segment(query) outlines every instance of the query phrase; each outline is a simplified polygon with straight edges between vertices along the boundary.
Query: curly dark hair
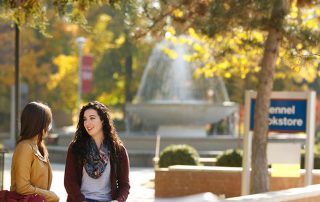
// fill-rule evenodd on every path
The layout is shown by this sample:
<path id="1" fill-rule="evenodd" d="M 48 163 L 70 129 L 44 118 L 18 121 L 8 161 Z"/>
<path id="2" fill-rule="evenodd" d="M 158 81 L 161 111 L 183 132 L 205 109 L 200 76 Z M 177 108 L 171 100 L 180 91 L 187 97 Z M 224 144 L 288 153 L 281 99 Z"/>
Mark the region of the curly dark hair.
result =
<path id="1" fill-rule="evenodd" d="M 100 118 L 103 122 L 103 129 L 104 139 L 103 143 L 107 145 L 110 151 L 110 156 L 111 160 L 117 164 L 119 163 L 119 153 L 122 143 L 122 142 L 117 134 L 116 130 L 114 126 L 113 121 L 110 116 L 110 109 L 105 105 L 97 101 L 92 101 L 87 104 L 81 108 L 79 116 L 79 120 L 77 125 L 77 129 L 74 137 L 72 141 L 74 145 L 73 151 L 75 156 L 77 156 L 77 160 L 81 163 L 83 163 L 85 159 L 86 155 L 88 151 L 87 144 L 91 136 L 87 132 L 84 126 L 84 112 L 89 109 L 93 109 L 96 110 Z"/>

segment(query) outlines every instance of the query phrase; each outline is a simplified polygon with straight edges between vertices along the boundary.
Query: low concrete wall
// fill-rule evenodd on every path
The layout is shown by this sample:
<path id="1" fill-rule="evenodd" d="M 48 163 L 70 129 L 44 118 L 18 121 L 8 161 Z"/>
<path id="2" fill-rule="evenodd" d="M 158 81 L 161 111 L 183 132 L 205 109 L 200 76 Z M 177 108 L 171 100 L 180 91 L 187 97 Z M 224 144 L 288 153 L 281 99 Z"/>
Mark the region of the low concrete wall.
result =
<path id="1" fill-rule="evenodd" d="M 221 167 L 209 166 L 172 166 L 167 169 L 157 169 L 155 172 L 155 197 L 158 198 L 175 197 L 207 192 L 211 192 L 219 196 L 224 196 L 227 198 L 241 196 L 241 186 L 242 168 Z M 270 177 L 270 191 L 282 190 L 297 187 L 304 187 L 304 170 L 301 170 L 301 176 L 298 178 L 274 178 Z M 320 183 L 320 170 L 313 170 L 313 183 L 316 184 Z"/>
<path id="2" fill-rule="evenodd" d="M 294 188 L 278 191 L 269 192 L 265 193 L 249 195 L 231 198 L 230 198 L 223 200 L 219 200 L 222 202 L 257 202 L 255 201 L 264 202 L 319 202 L 320 200 L 320 186 L 319 184 L 298 188 Z"/>

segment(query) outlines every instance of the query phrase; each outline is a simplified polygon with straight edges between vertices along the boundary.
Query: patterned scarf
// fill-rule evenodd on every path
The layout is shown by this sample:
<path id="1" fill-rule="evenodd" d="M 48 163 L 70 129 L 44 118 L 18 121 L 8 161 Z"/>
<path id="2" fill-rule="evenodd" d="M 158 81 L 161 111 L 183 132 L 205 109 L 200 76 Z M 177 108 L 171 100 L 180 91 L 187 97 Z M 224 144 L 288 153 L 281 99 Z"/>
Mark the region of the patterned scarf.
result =
<path id="1" fill-rule="evenodd" d="M 95 179 L 99 178 L 101 176 L 105 169 L 108 163 L 109 159 L 109 153 L 107 147 L 107 145 L 103 144 L 101 146 L 99 150 L 95 142 L 91 137 L 90 139 L 87 146 L 88 148 L 88 152 L 85 159 L 84 166 L 86 171 L 89 176 Z"/>

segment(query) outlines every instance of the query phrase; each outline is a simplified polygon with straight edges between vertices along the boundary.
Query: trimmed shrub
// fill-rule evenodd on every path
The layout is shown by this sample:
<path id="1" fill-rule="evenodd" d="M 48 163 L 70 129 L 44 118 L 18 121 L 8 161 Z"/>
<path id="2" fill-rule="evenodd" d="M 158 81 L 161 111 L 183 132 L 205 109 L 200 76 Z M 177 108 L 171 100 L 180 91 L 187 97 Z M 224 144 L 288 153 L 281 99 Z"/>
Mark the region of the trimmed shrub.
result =
<path id="1" fill-rule="evenodd" d="M 179 145 L 170 145 L 165 148 L 160 154 L 159 160 L 158 164 L 160 168 L 163 168 L 168 167 L 172 165 L 198 165 L 199 163 L 199 155 L 196 149 L 195 149 L 189 145 L 183 144 Z"/>
<path id="2" fill-rule="evenodd" d="M 236 149 L 231 149 L 233 150 L 227 150 L 222 153 L 222 154 L 217 157 L 216 166 L 233 167 L 242 167 L 242 152 Z"/>

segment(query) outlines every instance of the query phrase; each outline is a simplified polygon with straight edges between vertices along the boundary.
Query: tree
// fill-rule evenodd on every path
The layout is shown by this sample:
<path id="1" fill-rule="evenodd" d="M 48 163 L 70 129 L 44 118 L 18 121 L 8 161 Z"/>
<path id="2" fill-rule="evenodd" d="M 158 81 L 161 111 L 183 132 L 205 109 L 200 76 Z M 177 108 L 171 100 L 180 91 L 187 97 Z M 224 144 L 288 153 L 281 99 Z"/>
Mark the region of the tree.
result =
<path id="1" fill-rule="evenodd" d="M 84 48 L 84 54 L 90 53 L 94 55 L 94 79 L 93 83 L 94 87 L 92 93 L 83 95 L 83 100 L 88 100 L 97 99 L 111 106 L 122 106 L 125 101 L 124 91 L 127 93 L 126 99 L 130 100 L 138 85 L 138 79 L 134 79 L 140 77 L 145 61 L 137 58 L 142 57 L 143 59 L 149 50 L 140 44 L 138 49 L 143 50 L 143 56 L 140 56 L 142 52 L 136 52 L 138 45 L 131 42 L 123 22 L 123 14 L 114 8 L 116 1 L 69 1 L 58 1 L 55 3 L 49 4 L 44 13 L 38 13 L 37 8 L 44 6 L 40 1 L 30 5 L 31 1 L 25 1 L 30 7 L 24 4 L 9 4 L 7 0 L 6 2 L 1 2 L 3 6 L 1 12 L 6 13 L 1 16 L 8 20 L 25 19 L 28 15 L 28 20 L 20 21 L 20 27 L 24 29 L 22 37 L 30 38 L 32 42 L 29 47 L 23 45 L 21 49 L 37 50 L 40 54 L 34 55 L 33 60 L 26 60 L 26 62 L 35 62 L 39 71 L 33 71 L 29 76 L 25 68 L 20 77 L 40 78 L 35 75 L 40 72 L 45 68 L 50 71 L 47 71 L 45 83 L 33 83 L 32 78 L 28 83 L 31 87 L 30 92 L 42 92 L 36 95 L 36 99 L 44 99 L 53 107 L 69 112 L 76 107 L 75 102 L 77 79 L 77 58 L 76 45 L 74 39 L 81 34 L 87 38 L 87 42 Z M 34 30 L 29 28 L 33 26 L 33 22 L 38 19 L 37 15 L 42 15 L 47 20 L 37 23 Z M 56 20 L 57 14 L 54 9 L 61 9 L 60 14 L 67 17 L 60 20 Z M 13 69 L 7 68 L 6 74 L 11 74 L 7 77 L 13 81 Z M 74 23 L 74 13 L 81 12 L 82 17 Z M 128 78 L 132 78 L 132 82 L 127 82 L 125 78 L 126 73 Z M 28 55 L 23 54 L 22 57 L 28 59 Z M 10 61 L 6 59 L 6 64 L 10 66 Z M 102 7 L 94 5 L 104 3 Z M 6 16 L 7 13 L 11 13 L 11 17 Z M 39 27 L 41 23 L 45 23 L 43 27 Z M 20 9 L 21 13 L 15 13 Z M 9 41 L 3 41 L 4 45 Z M 35 99 L 35 95 L 29 98 Z M 64 11 L 67 5 L 68 9 Z M 24 59 L 20 61 L 23 63 Z"/>
<path id="2" fill-rule="evenodd" d="M 40 31 L 42 34 L 47 35 L 46 29 L 49 23 L 48 13 L 53 9 L 54 9 L 57 16 L 64 17 L 67 21 L 80 24 L 86 27 L 87 23 L 86 18 L 86 14 L 88 10 L 91 6 L 105 4 L 116 8 L 119 3 L 119 0 L 81 0 L 77 1 L 73 0 L 54 0 L 49 3 L 47 1 L 25 0 L 19 0 L 15 1 L 9 0 L 4 0 L 0 2 L 0 18 L 9 21 L 14 22 L 20 26 L 23 25 L 34 28 Z"/>
<path id="3" fill-rule="evenodd" d="M 261 68 L 257 92 L 257 97 L 255 111 L 256 116 L 254 122 L 255 126 L 261 126 L 259 127 L 254 127 L 254 133 L 252 147 L 252 173 L 253 193 L 266 192 L 269 188 L 268 164 L 266 154 L 268 131 L 269 126 L 268 123 L 269 110 L 271 93 L 273 88 L 273 81 L 276 62 L 279 53 L 279 49 L 282 38 L 281 30 L 284 18 L 288 12 L 289 6 L 289 1 L 285 0 L 275 1 L 272 9 L 272 13 L 269 21 L 274 24 L 267 29 L 268 35 L 265 45 L 264 52 L 261 63 Z"/>
<path id="4" fill-rule="evenodd" d="M 18 133 L 19 129 L 18 118 L 20 110 L 19 104 L 20 98 L 20 76 L 19 59 L 20 28 L 23 24 L 35 28 L 39 29 L 42 34 L 47 35 L 46 31 L 46 27 L 48 22 L 47 13 L 48 8 L 51 6 L 42 1 L 28 0 L 22 0 L 16 1 L 8 0 L 0 1 L 0 19 L 4 19 L 8 21 L 14 22 L 15 26 L 15 92 L 15 96 L 16 100 L 15 105 L 15 135 L 18 140 Z M 106 1 L 100 0 L 84 1 L 86 0 L 76 1 L 69 0 L 63 1 L 56 0 L 52 2 L 54 7 L 58 12 L 61 16 L 65 16 L 68 20 L 77 22 L 81 24 L 85 24 L 84 14 L 87 8 L 92 4 L 96 4 L 102 2 L 114 4 L 114 0 Z"/>
<path id="5" fill-rule="evenodd" d="M 319 50 L 317 46 L 320 40 L 317 27 L 319 12 L 319 8 L 315 7 L 317 1 L 296 1 L 280 0 L 266 1 L 260 0 L 256 1 L 246 0 L 241 1 L 227 0 L 220 0 L 212 1 L 208 0 L 194 1 L 185 0 L 177 1 L 166 1 L 142 3 L 140 15 L 144 16 L 146 23 L 141 24 L 140 28 L 135 27 L 137 37 L 143 36 L 149 33 L 162 35 L 171 26 L 177 29 L 179 33 L 184 33 L 191 28 L 191 34 L 198 36 L 205 43 L 201 45 L 192 44 L 198 53 L 192 56 L 192 60 L 204 60 L 208 61 L 203 67 L 198 69 L 196 73 L 208 76 L 224 76 L 228 78 L 237 74 L 244 78 L 250 75 L 257 75 L 258 80 L 257 93 L 257 104 L 255 110 L 255 123 L 252 153 L 252 171 L 253 193 L 266 192 L 269 186 L 268 178 L 266 150 L 268 130 L 268 110 L 270 103 L 270 98 L 276 70 L 282 78 L 289 78 L 299 72 L 298 77 L 312 80 L 313 76 L 302 73 L 305 72 L 317 72 L 318 61 L 315 54 Z M 214 48 L 211 52 L 207 52 L 206 46 Z M 260 61 L 257 55 L 262 55 Z"/>

